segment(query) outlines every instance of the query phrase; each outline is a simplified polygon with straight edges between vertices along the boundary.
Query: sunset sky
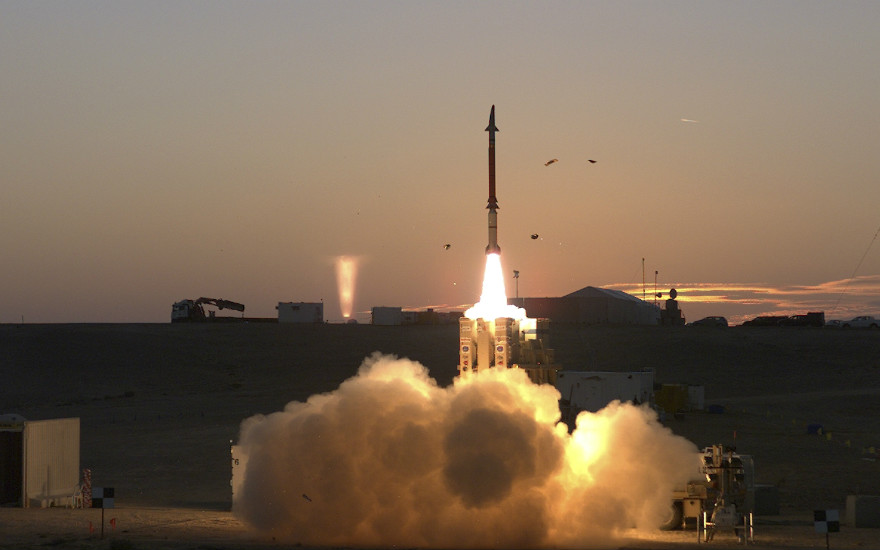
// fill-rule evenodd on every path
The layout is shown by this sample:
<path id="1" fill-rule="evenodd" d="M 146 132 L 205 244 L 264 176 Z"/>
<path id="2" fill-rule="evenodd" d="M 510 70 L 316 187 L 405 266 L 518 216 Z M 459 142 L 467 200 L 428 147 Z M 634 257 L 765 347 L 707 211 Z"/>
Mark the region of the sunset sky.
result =
<path id="1" fill-rule="evenodd" d="M 275 317 L 277 302 L 324 301 L 327 320 L 342 319 L 334 265 L 340 255 L 357 259 L 353 310 L 366 322 L 371 306 L 435 307 L 468 306 L 479 299 L 485 256 L 489 108 L 496 105 L 499 238 L 505 272 L 519 271 L 519 296 L 562 296 L 586 286 L 612 287 L 643 295 L 676 287 L 687 319 L 720 314 L 737 321 L 756 315 L 824 311 L 830 319 L 880 313 L 880 125 L 880 2 L 331 2 L 29 2 L 0 1 L 0 323 L 108 322 L 167 322 L 173 301 L 206 296 L 242 302 L 249 317 Z"/>

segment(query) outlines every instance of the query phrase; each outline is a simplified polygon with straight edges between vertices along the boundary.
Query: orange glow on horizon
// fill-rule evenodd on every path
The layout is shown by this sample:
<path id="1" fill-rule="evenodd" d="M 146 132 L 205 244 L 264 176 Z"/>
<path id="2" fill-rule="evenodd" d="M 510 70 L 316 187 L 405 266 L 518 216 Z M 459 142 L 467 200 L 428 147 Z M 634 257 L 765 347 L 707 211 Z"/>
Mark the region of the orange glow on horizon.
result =
<path id="1" fill-rule="evenodd" d="M 876 296 L 880 294 L 880 275 L 865 275 L 857 277 L 828 281 L 806 285 L 758 283 L 716 283 L 664 282 L 662 286 L 662 296 L 659 301 L 665 300 L 671 287 L 678 291 L 677 301 L 686 307 L 691 306 L 689 317 L 696 319 L 706 315 L 724 314 L 728 321 L 737 324 L 761 315 L 776 315 L 783 316 L 821 311 L 825 313 L 827 319 L 849 319 L 857 315 L 876 314 Z M 616 283 L 604 287 L 622 291 L 641 299 L 645 289 L 641 283 Z M 649 291 L 648 302 L 653 298 L 653 292 Z"/>

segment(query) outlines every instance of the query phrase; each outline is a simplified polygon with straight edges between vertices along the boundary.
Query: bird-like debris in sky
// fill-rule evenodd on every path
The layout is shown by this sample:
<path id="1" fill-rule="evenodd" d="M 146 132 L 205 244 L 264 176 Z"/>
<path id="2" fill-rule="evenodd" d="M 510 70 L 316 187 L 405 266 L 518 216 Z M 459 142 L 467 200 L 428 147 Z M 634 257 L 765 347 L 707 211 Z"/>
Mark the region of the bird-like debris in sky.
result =
<path id="1" fill-rule="evenodd" d="M 447 250 L 451 248 L 451 244 L 448 243 L 443 246 L 444 250 Z"/>
<path id="2" fill-rule="evenodd" d="M 539 238 L 539 234 L 535 233 L 530 235 L 531 239 L 535 240 Z"/>
<path id="3" fill-rule="evenodd" d="M 681 122 L 688 123 L 698 123 L 701 121 L 692 119 L 680 118 Z"/>
<path id="4" fill-rule="evenodd" d="M 597 162 L 597 161 L 592 159 L 588 159 L 588 162 L 592 164 L 598 163 Z"/>
<path id="5" fill-rule="evenodd" d="M 555 158 L 548 161 L 544 164 L 544 166 L 548 166 L 557 162 L 558 162 L 558 159 Z"/>

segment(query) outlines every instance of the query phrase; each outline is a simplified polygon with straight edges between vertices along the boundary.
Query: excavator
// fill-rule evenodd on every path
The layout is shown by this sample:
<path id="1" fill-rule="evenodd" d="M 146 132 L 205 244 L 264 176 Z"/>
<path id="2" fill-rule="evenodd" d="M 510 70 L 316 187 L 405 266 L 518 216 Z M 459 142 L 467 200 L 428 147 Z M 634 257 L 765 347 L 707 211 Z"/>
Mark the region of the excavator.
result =
<path id="1" fill-rule="evenodd" d="M 203 297 L 194 300 L 186 299 L 172 304 L 171 322 L 197 322 L 212 321 L 216 319 L 214 310 L 208 310 L 207 315 L 203 305 L 209 305 L 214 306 L 220 310 L 227 309 L 243 312 L 246 309 L 244 305 L 233 301 Z"/>

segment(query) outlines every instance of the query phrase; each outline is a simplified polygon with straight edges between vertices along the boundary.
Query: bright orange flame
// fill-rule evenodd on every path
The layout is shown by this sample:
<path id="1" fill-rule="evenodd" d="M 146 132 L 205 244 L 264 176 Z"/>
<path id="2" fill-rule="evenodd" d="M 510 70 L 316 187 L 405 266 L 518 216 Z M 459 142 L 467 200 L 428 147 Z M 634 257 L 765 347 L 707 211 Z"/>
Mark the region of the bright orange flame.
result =
<path id="1" fill-rule="evenodd" d="M 351 317 L 353 306 L 355 277 L 356 275 L 356 261 L 355 257 L 341 256 L 336 259 L 337 278 L 340 306 L 342 316 L 347 319 Z"/>
<path id="2" fill-rule="evenodd" d="M 526 318 L 526 313 L 524 309 L 508 304 L 506 294 L 502 268 L 499 254 L 488 254 L 486 265 L 480 301 L 465 312 L 465 316 L 470 319 L 482 318 L 486 320 L 493 320 L 500 317 L 506 317 L 521 320 Z"/>

